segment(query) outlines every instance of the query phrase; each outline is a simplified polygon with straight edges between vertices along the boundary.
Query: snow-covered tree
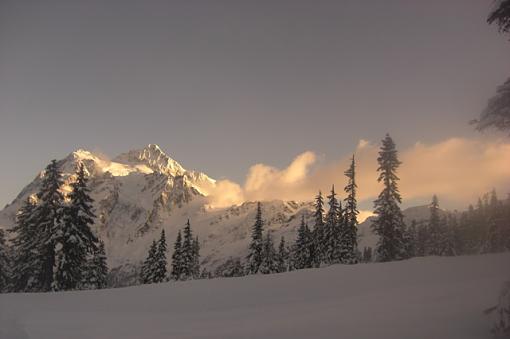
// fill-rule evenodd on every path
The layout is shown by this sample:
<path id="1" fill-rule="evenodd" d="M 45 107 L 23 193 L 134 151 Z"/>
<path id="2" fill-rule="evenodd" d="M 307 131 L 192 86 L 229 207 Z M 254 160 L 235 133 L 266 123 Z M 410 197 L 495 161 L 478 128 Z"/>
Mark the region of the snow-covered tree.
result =
<path id="1" fill-rule="evenodd" d="M 358 223 L 357 216 L 359 212 L 357 208 L 357 201 L 356 196 L 357 190 L 357 186 L 355 178 L 356 172 L 356 167 L 354 155 L 353 154 L 350 166 L 344 173 L 348 178 L 348 182 L 344 189 L 348 196 L 344 200 L 345 205 L 344 210 L 343 228 L 341 236 L 341 263 L 352 264 L 357 263 L 357 254 L 358 250 L 357 245 L 357 227 Z"/>
<path id="2" fill-rule="evenodd" d="M 259 271 L 263 274 L 267 274 L 276 273 L 278 269 L 277 266 L 277 255 L 271 234 L 268 230 L 266 233 L 266 237 L 264 238 L 262 256 L 262 262 Z"/>
<path id="3" fill-rule="evenodd" d="M 57 239 L 61 238 L 63 234 L 64 197 L 60 189 L 63 183 L 62 176 L 55 159 L 46 167 L 42 179 L 40 192 L 37 194 L 38 202 L 33 211 L 31 220 L 35 223 L 37 231 L 37 244 L 33 275 L 28 287 L 29 290 L 44 291 L 48 291 L 52 290 L 54 278 L 54 273 L 56 265 L 56 251 Z"/>
<path id="4" fill-rule="evenodd" d="M 289 254 L 288 250 L 286 246 L 285 238 L 282 236 L 279 244 L 277 256 L 277 272 L 279 273 L 286 272 L 288 268 L 289 264 L 288 262 L 289 260 Z"/>
<path id="5" fill-rule="evenodd" d="M 258 273 L 262 264 L 263 258 L 263 224 L 261 204 L 262 203 L 258 202 L 256 215 L 255 222 L 252 228 L 251 241 L 249 248 L 249 253 L 247 257 L 247 268 L 249 274 L 254 274 Z"/>
<path id="6" fill-rule="evenodd" d="M 435 194 L 429 207 L 430 213 L 429 221 L 428 226 L 428 239 L 429 243 L 427 245 L 427 255 L 440 255 L 442 250 L 442 241 L 443 231 L 440 217 L 439 212 L 439 203 L 438 199 Z"/>
<path id="7" fill-rule="evenodd" d="M 305 221 L 304 215 L 302 215 L 300 226 L 299 225 L 296 241 L 293 250 L 293 268 L 297 269 L 310 268 L 314 266 L 313 258 L 311 251 L 314 241 L 312 234 L 307 225 Z"/>
<path id="8" fill-rule="evenodd" d="M 153 279 L 153 283 L 160 283 L 165 281 L 167 277 L 167 248 L 165 232 L 163 229 L 161 232 L 160 238 L 157 243 L 157 247 L 155 255 L 155 263 Z"/>
<path id="9" fill-rule="evenodd" d="M 237 277 L 244 276 L 244 267 L 242 263 L 240 258 L 234 258 L 230 257 L 223 263 L 217 267 L 214 273 L 214 276 L 219 277 Z"/>
<path id="10" fill-rule="evenodd" d="M 376 216 L 372 225 L 372 229 L 379 237 L 376 249 L 376 257 L 378 261 L 383 262 L 395 260 L 399 260 L 405 258 L 405 247 L 403 233 L 404 228 L 403 215 L 399 206 L 402 202 L 397 183 L 399 179 L 396 172 L 401 163 L 398 159 L 395 144 L 388 133 L 382 142 L 382 146 L 379 152 L 378 162 L 379 166 L 377 170 L 379 173 L 378 181 L 383 183 L 384 187 L 382 191 L 374 202 L 375 208 L 374 213 Z"/>
<path id="11" fill-rule="evenodd" d="M 34 221 L 34 215 L 35 203 L 31 197 L 28 197 L 23 203 L 16 215 L 16 225 L 10 230 L 14 235 L 12 242 L 14 253 L 13 267 L 12 286 L 13 290 L 17 292 L 30 292 L 29 285 L 32 285 L 32 281 L 34 274 L 38 269 L 37 265 L 38 233 L 37 225 Z"/>
<path id="12" fill-rule="evenodd" d="M 11 270 L 11 264 L 9 256 L 9 252 L 5 236 L 4 230 L 0 228 L 0 293 L 7 292 L 10 282 L 12 273 Z"/>
<path id="13" fill-rule="evenodd" d="M 510 281 L 505 281 L 499 297 L 498 304 L 494 307 L 485 312 L 493 315 L 493 319 L 494 323 L 492 328 L 492 332 L 495 338 L 500 338 L 502 339 L 510 337 Z"/>
<path id="14" fill-rule="evenodd" d="M 181 280 L 181 277 L 183 273 L 182 247 L 182 240 L 181 231 L 179 231 L 174 244 L 174 251 L 172 255 L 172 264 L 171 279 L 176 280 L 176 281 Z"/>
<path id="15" fill-rule="evenodd" d="M 158 244 L 154 239 L 149 249 L 147 257 L 142 265 L 141 272 L 141 279 L 142 283 L 146 284 L 150 284 L 155 282 L 155 278 L 157 270 L 157 264 L 158 264 L 157 260 Z"/>
<path id="16" fill-rule="evenodd" d="M 94 222 L 95 215 L 92 210 L 92 206 L 93 200 L 90 196 L 90 191 L 87 185 L 88 181 L 83 164 L 80 164 L 77 174 L 76 181 L 71 184 L 72 189 L 69 195 L 69 204 L 64 208 L 63 213 L 62 221 L 55 237 L 55 253 L 56 257 L 52 289 L 55 290 L 73 290 L 77 288 L 86 274 L 88 256 L 92 256 L 97 249 L 98 240 L 91 230 L 91 226 Z"/>
<path id="17" fill-rule="evenodd" d="M 192 279 L 193 277 L 195 260 L 194 259 L 195 248 L 194 247 L 194 240 L 192 231 L 189 219 L 184 227 L 183 234 L 183 239 L 181 251 L 182 259 L 182 274 L 181 279 L 185 280 Z"/>
<path id="18" fill-rule="evenodd" d="M 489 15 L 487 19 L 487 23 L 491 24 L 495 22 L 498 26 L 500 32 L 505 33 L 510 33 L 510 0 L 497 0 L 493 11 Z"/>
<path id="19" fill-rule="evenodd" d="M 94 253 L 89 257 L 87 266 L 88 266 L 86 273 L 85 280 L 83 283 L 83 288 L 90 289 L 103 289 L 107 287 L 107 278 L 108 272 L 107 259 L 105 250 L 105 246 L 103 241 L 99 240 L 98 245 L 94 251 Z"/>
<path id="20" fill-rule="evenodd" d="M 407 258 L 411 258 L 416 256 L 417 232 L 417 224 L 416 220 L 412 220 L 411 225 L 405 229 L 404 236 L 405 244 L 406 256 Z"/>
<path id="21" fill-rule="evenodd" d="M 193 261 L 192 274 L 194 279 L 199 279 L 201 274 L 200 269 L 200 244 L 198 236 L 194 238 L 193 247 Z"/>
<path id="22" fill-rule="evenodd" d="M 323 196 L 320 190 L 315 199 L 315 210 L 313 215 L 314 219 L 314 224 L 313 235 L 312 239 L 313 241 L 309 246 L 314 250 L 310 253 L 313 263 L 313 267 L 319 267 L 323 259 L 323 253 L 325 252 L 326 236 L 324 218 L 325 211 L 324 207 L 324 203 Z"/>
<path id="23" fill-rule="evenodd" d="M 324 250 L 322 254 L 323 262 L 328 263 L 338 263 L 340 260 L 340 242 L 339 244 L 341 229 L 341 221 L 340 217 L 341 213 L 341 208 L 336 197 L 334 186 L 332 186 L 331 193 L 327 196 L 328 200 L 329 209 L 326 215 L 325 222 L 325 234 L 323 246 Z"/>

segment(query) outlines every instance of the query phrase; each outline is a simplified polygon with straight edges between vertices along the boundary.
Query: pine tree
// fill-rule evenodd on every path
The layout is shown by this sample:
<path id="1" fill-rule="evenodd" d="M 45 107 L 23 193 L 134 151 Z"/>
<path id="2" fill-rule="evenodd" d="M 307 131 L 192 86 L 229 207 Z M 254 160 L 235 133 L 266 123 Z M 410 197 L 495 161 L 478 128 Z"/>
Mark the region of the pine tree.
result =
<path id="1" fill-rule="evenodd" d="M 429 208 L 430 212 L 429 223 L 428 227 L 429 235 L 429 239 L 428 250 L 427 255 L 440 255 L 441 253 L 442 234 L 440 217 L 439 212 L 440 211 L 438 199 L 436 195 L 434 195 L 431 204 Z M 482 202 L 483 201 L 479 200 L 480 206 L 482 206 Z"/>
<path id="2" fill-rule="evenodd" d="M 95 216 L 92 210 L 92 206 L 93 200 L 90 196 L 90 191 L 87 185 L 88 180 L 85 173 L 84 165 L 80 164 L 77 174 L 76 181 L 71 184 L 72 191 L 69 195 L 69 205 L 63 209 L 62 227 L 59 229 L 58 234 L 55 238 L 56 246 L 56 260 L 54 272 L 53 290 L 73 290 L 77 288 L 84 278 L 87 268 L 87 257 L 92 255 L 97 249 L 98 240 L 92 231 L 90 226 L 93 224 Z"/>
<path id="3" fill-rule="evenodd" d="M 194 279 L 199 279 L 201 274 L 200 273 L 200 245 L 199 240 L 197 235 L 193 243 L 193 268 L 192 270 Z"/>
<path id="4" fill-rule="evenodd" d="M 14 252 L 13 268 L 14 266 L 12 281 L 13 287 L 13 291 L 20 292 L 30 292 L 29 286 L 32 282 L 34 274 L 38 270 L 36 256 L 37 258 L 38 238 L 38 230 L 33 218 L 34 214 L 35 204 L 30 196 L 23 203 L 16 216 L 16 225 L 9 231 L 14 233 L 14 237 L 12 241 Z"/>
<path id="5" fill-rule="evenodd" d="M 269 274 L 277 272 L 277 262 L 276 253 L 273 242 L 272 237 L 269 231 L 267 231 L 266 236 L 263 243 L 262 262 L 260 268 L 260 272 L 263 274 Z"/>
<path id="6" fill-rule="evenodd" d="M 416 220 L 412 220 L 411 224 L 410 226 L 406 228 L 406 230 L 404 234 L 405 245 L 406 255 L 407 258 L 411 258 L 416 256 L 417 233 L 417 224 Z"/>
<path id="7" fill-rule="evenodd" d="M 172 265 L 171 278 L 176 281 L 181 280 L 181 279 L 183 272 L 182 249 L 182 240 L 181 231 L 179 231 L 176 240 L 174 244 L 174 251 L 172 255 Z"/>
<path id="8" fill-rule="evenodd" d="M 357 199 L 356 201 L 357 186 L 355 178 L 356 171 L 355 170 L 356 167 L 354 155 L 353 155 L 349 169 L 345 171 L 344 175 L 348 177 L 348 182 L 344 189 L 348 196 L 344 200 L 345 204 L 344 213 L 344 225 L 341 237 L 341 245 L 342 249 L 341 258 L 342 263 L 353 264 L 357 262 L 357 255 L 358 250 L 357 245 L 357 224 L 358 226 L 357 216 L 359 212 L 357 208 Z"/>
<path id="9" fill-rule="evenodd" d="M 142 265 L 141 274 L 141 280 L 143 284 L 150 284 L 155 282 L 157 266 L 157 256 L 158 246 L 157 241 L 153 240 L 148 253 L 147 257 Z"/>
<path id="10" fill-rule="evenodd" d="M 403 231 L 404 227 L 403 216 L 399 205 L 402 202 L 397 183 L 399 179 L 396 173 L 397 169 L 401 163 L 398 159 L 395 144 L 388 133 L 382 142 L 382 146 L 379 153 L 378 161 L 379 165 L 378 170 L 379 174 L 378 181 L 384 183 L 384 188 L 374 203 L 375 209 L 374 213 L 376 217 L 372 225 L 373 231 L 380 237 L 376 249 L 376 256 L 378 261 L 383 262 L 395 260 L 399 260 L 405 258 L 405 246 L 403 236 Z"/>
<path id="11" fill-rule="evenodd" d="M 284 237 L 282 235 L 278 249 L 277 260 L 277 272 L 280 273 L 286 272 L 288 267 L 289 255 L 286 245 Z"/>
<path id="12" fill-rule="evenodd" d="M 11 275 L 12 275 L 11 268 L 11 264 L 9 256 L 9 252 L 7 244 L 5 238 L 5 234 L 3 229 L 0 229 L 0 293 L 7 292 L 10 285 Z"/>
<path id="13" fill-rule="evenodd" d="M 189 219 L 185 226 L 183 233 L 184 234 L 183 238 L 181 256 L 182 254 L 182 279 L 187 280 L 193 278 L 194 256 L 194 240 Z"/>
<path id="14" fill-rule="evenodd" d="M 252 229 L 251 242 L 249 246 L 249 253 L 247 257 L 247 268 L 249 274 L 257 274 L 259 271 L 262 264 L 263 258 L 263 224 L 262 215 L 261 204 L 262 203 L 258 202 L 257 207 L 256 219 Z"/>
<path id="15" fill-rule="evenodd" d="M 327 252 L 325 244 L 327 243 L 324 219 L 324 201 L 320 190 L 315 199 L 315 208 L 314 217 L 313 242 L 313 253 L 311 254 L 314 266 L 319 267 L 321 263 L 324 259 L 323 253 Z"/>
<path id="16" fill-rule="evenodd" d="M 157 241 L 157 246 L 155 256 L 155 263 L 153 281 L 155 283 L 160 283 L 165 281 L 167 276 L 167 248 L 165 232 L 166 231 L 162 230 L 160 238 L 158 242 Z"/>
<path id="17" fill-rule="evenodd" d="M 301 222 L 298 231 L 293 253 L 293 262 L 294 260 L 293 268 L 298 269 L 311 268 L 314 264 L 310 249 L 313 244 L 313 238 L 311 233 L 307 225 L 306 226 L 304 215 L 302 215 Z"/>
<path id="18" fill-rule="evenodd" d="M 64 197 L 60 190 L 63 182 L 61 173 L 58 167 L 55 159 L 46 168 L 42 180 L 41 189 L 37 196 L 38 202 L 33 212 L 33 217 L 32 221 L 37 225 L 37 242 L 36 255 L 34 265 L 36 269 L 33 273 L 33 276 L 28 285 L 28 290 L 49 291 L 53 288 L 54 274 L 54 269 L 56 265 L 56 251 L 57 239 L 61 238 L 63 234 L 63 221 Z M 57 250 L 61 249 L 60 244 Z"/>
<path id="19" fill-rule="evenodd" d="M 324 250 L 322 254 L 323 262 L 330 264 L 333 263 L 338 263 L 340 260 L 339 242 L 340 224 L 341 221 L 339 217 L 341 208 L 337 199 L 336 198 L 336 194 L 333 185 L 330 195 L 327 196 L 328 200 L 329 209 L 326 215 L 325 224 L 325 237 L 323 245 Z"/>
<path id="20" fill-rule="evenodd" d="M 98 245 L 91 256 L 89 256 L 86 273 L 85 280 L 82 287 L 89 289 L 103 289 L 107 287 L 107 279 L 108 271 L 107 260 L 105 250 L 104 242 L 99 240 Z"/>

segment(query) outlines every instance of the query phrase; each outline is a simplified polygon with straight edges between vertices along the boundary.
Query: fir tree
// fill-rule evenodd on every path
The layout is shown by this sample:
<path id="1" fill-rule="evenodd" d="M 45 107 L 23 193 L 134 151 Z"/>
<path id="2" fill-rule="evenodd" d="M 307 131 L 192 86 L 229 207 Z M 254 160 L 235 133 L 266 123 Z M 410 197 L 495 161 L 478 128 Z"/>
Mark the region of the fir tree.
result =
<path id="1" fill-rule="evenodd" d="M 349 169 L 344 172 L 348 179 L 348 182 L 344 189 L 348 196 L 344 200 L 345 204 L 344 213 L 344 226 L 341 238 L 341 248 L 342 246 L 341 260 L 343 263 L 352 264 L 356 263 L 357 245 L 357 227 L 358 223 L 357 218 L 359 212 L 357 208 L 357 199 L 356 201 L 357 186 L 355 178 L 356 169 L 355 159 L 353 154 Z"/>
<path id="2" fill-rule="evenodd" d="M 7 292 L 10 284 L 11 275 L 12 271 L 10 270 L 11 266 L 8 247 L 5 238 L 4 230 L 0 228 L 0 293 Z"/>
<path id="3" fill-rule="evenodd" d="M 284 237 L 282 236 L 279 244 L 277 258 L 277 272 L 280 273 L 286 272 L 288 267 L 289 254 L 286 245 Z"/>
<path id="4" fill-rule="evenodd" d="M 193 266 L 192 270 L 193 278 L 195 279 L 199 279 L 200 277 L 200 245 L 199 240 L 197 235 L 193 243 Z"/>
<path id="5" fill-rule="evenodd" d="M 37 241 L 36 256 L 34 262 L 35 271 L 32 278 L 27 286 L 29 290 L 45 291 L 49 291 L 53 288 L 54 274 L 54 269 L 56 265 L 56 251 L 57 239 L 61 238 L 63 234 L 63 220 L 64 199 L 63 195 L 60 191 L 62 184 L 62 176 L 55 159 L 46 168 L 42 180 L 41 189 L 37 196 L 39 201 L 33 212 L 31 220 L 37 225 Z M 62 249 L 60 245 L 57 250 Z"/>
<path id="6" fill-rule="evenodd" d="M 172 265 L 171 278 L 176 281 L 181 280 L 181 279 L 183 272 L 182 249 L 182 240 L 181 231 L 179 231 L 176 240 L 174 244 L 174 251 L 172 255 Z"/>
<path id="7" fill-rule="evenodd" d="M 81 164 L 78 169 L 76 181 L 71 184 L 72 191 L 69 195 L 69 205 L 64 209 L 62 226 L 55 239 L 56 245 L 56 260 L 54 272 L 54 279 L 52 288 L 55 290 L 72 290 L 77 288 L 84 278 L 87 268 L 87 257 L 93 254 L 97 249 L 98 240 L 92 231 L 90 226 L 93 224 L 95 216 L 92 210 L 92 206 L 93 200 L 90 196 L 90 191 L 87 185 L 88 180 L 86 176 L 83 164 Z"/>
<path id="8" fill-rule="evenodd" d="M 329 209 L 326 215 L 325 224 L 325 237 L 323 245 L 324 250 L 322 254 L 323 262 L 331 264 L 332 263 L 338 263 L 340 259 L 339 243 L 340 224 L 341 221 L 339 217 L 341 212 L 341 208 L 337 199 L 335 191 L 333 185 L 330 195 L 327 196 L 328 200 Z"/>
<path id="9" fill-rule="evenodd" d="M 29 196 L 23 203 L 16 216 L 16 225 L 10 231 L 15 235 L 12 241 L 14 252 L 14 257 L 13 268 L 14 266 L 12 281 L 14 291 L 19 292 L 27 292 L 31 291 L 28 286 L 32 284 L 34 274 L 38 269 L 37 265 L 38 233 L 37 226 L 34 221 L 34 214 L 35 204 Z"/>
<path id="10" fill-rule="evenodd" d="M 405 258 L 405 246 L 403 236 L 404 223 L 403 220 L 403 215 L 399 206 L 402 202 L 397 183 L 399 179 L 396 173 L 397 169 L 401 163 L 398 159 L 395 144 L 388 134 L 382 142 L 382 146 L 379 153 L 378 161 L 379 165 L 378 170 L 379 174 L 378 181 L 383 182 L 384 186 L 383 191 L 379 194 L 378 199 L 374 202 L 375 208 L 374 213 L 376 217 L 372 225 L 373 230 L 379 237 L 376 252 L 377 261 L 383 262 L 395 260 L 399 260 Z"/>
<path id="11" fill-rule="evenodd" d="M 194 258 L 194 240 L 189 219 L 185 226 L 183 233 L 184 234 L 183 239 L 181 252 L 182 258 L 182 276 L 181 278 L 185 280 L 193 278 Z"/>
<path id="12" fill-rule="evenodd" d="M 324 201 L 320 190 L 315 199 L 315 208 L 314 217 L 313 242 L 313 247 L 314 251 L 311 255 L 314 267 L 319 267 L 321 262 L 323 261 L 323 255 L 326 251 L 326 247 L 325 244 L 327 243 L 326 236 L 324 218 Z"/>
<path id="13" fill-rule="evenodd" d="M 104 243 L 103 241 L 98 241 L 98 245 L 94 251 L 94 253 L 89 257 L 87 266 L 88 266 L 86 273 L 85 281 L 83 284 L 85 288 L 92 289 L 103 289 L 107 287 L 107 281 L 108 269 Z"/>
<path id="14" fill-rule="evenodd" d="M 304 215 L 302 215 L 301 222 L 298 231 L 293 253 L 293 267 L 296 269 L 311 268 L 314 264 L 310 249 L 313 244 L 313 240 L 312 235 L 308 227 L 305 222 Z"/>
<path id="15" fill-rule="evenodd" d="M 277 262 L 276 253 L 273 242 L 272 237 L 269 231 L 267 231 L 266 236 L 263 243 L 262 262 L 260 266 L 260 272 L 263 274 L 269 274 L 277 272 Z"/>
<path id="16" fill-rule="evenodd" d="M 411 258 L 416 256 L 417 232 L 417 224 L 416 220 L 412 220 L 411 224 L 410 226 L 406 228 L 404 235 L 406 254 L 406 258 Z"/>
<path id="17" fill-rule="evenodd" d="M 154 239 L 149 250 L 148 255 L 142 265 L 141 274 L 141 280 L 143 284 L 150 284 L 155 282 L 155 279 L 157 267 L 157 260 L 158 244 Z"/>
<path id="18" fill-rule="evenodd" d="M 428 238 L 429 242 L 427 248 L 428 248 L 427 255 L 441 255 L 442 230 L 439 212 L 439 204 L 438 199 L 436 195 L 434 195 L 431 203 L 429 208 L 430 212 L 429 223 L 428 228 L 429 236 Z M 481 199 L 479 202 L 481 206 L 482 204 Z"/>
<path id="19" fill-rule="evenodd" d="M 167 248 L 165 232 L 166 231 L 162 230 L 160 238 L 158 242 L 155 257 L 155 268 L 153 280 L 154 283 L 160 283 L 165 281 L 167 276 Z"/>
<path id="20" fill-rule="evenodd" d="M 249 246 L 249 253 L 247 257 L 247 268 L 249 274 L 257 274 L 259 271 L 262 264 L 263 258 L 263 224 L 262 215 L 261 204 L 262 203 L 258 202 L 257 207 L 256 219 L 252 229 L 251 242 Z"/>

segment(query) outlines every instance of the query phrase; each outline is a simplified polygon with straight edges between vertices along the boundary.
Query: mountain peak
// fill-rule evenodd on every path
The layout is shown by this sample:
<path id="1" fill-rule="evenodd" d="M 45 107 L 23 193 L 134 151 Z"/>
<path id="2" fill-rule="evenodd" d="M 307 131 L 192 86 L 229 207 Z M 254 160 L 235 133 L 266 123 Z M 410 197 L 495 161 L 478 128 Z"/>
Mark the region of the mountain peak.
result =
<path id="1" fill-rule="evenodd" d="M 183 174 L 186 170 L 176 161 L 170 157 L 156 144 L 150 144 L 143 148 L 129 151 L 118 156 L 113 161 L 126 164 L 144 164 L 154 171 L 174 176 Z"/>

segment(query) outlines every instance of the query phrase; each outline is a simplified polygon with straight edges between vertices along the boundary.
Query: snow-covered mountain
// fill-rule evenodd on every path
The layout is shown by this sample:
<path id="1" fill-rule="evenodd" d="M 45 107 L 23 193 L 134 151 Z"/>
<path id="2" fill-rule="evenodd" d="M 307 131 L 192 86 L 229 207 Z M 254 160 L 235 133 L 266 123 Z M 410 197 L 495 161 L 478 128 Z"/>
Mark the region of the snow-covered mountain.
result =
<path id="1" fill-rule="evenodd" d="M 230 256 L 245 257 L 247 250 L 251 228 L 255 216 L 256 202 L 246 202 L 238 206 L 219 209 L 210 208 L 208 196 L 215 187 L 216 181 L 203 173 L 186 169 L 167 155 L 156 145 L 151 144 L 142 149 L 129 151 L 109 160 L 100 155 L 84 150 L 77 150 L 58 162 L 59 167 L 63 173 L 65 184 L 62 191 L 69 191 L 69 184 L 75 180 L 75 171 L 82 162 L 90 179 L 89 183 L 97 217 L 94 227 L 96 232 L 105 242 L 109 265 L 119 276 L 116 284 L 125 284 L 132 280 L 136 273 L 137 266 L 144 258 L 151 242 L 165 229 L 170 249 L 179 229 L 183 228 L 186 220 L 190 219 L 193 231 L 200 238 L 202 263 L 205 267 L 213 268 Z M 311 203 L 272 201 L 263 203 L 264 218 L 267 222 L 265 227 L 271 230 L 276 239 L 283 235 L 290 240 L 294 239 L 301 214 L 310 215 Z M 6 228 L 13 227 L 16 212 L 27 197 L 38 192 L 41 182 L 42 171 L 14 200 L 0 212 L 0 225 Z"/>
<path id="2" fill-rule="evenodd" d="M 244 258 L 246 255 L 256 211 L 256 202 L 246 202 L 240 205 L 226 208 L 211 208 L 209 198 L 217 182 L 202 172 L 188 170 L 166 154 L 156 145 L 151 144 L 144 148 L 123 153 L 111 160 L 87 150 L 77 150 L 58 162 L 58 166 L 63 173 L 65 183 L 62 191 L 68 192 L 79 164 L 83 163 L 90 179 L 89 183 L 96 213 L 95 231 L 105 243 L 110 267 L 114 273 L 114 285 L 124 285 L 133 283 L 140 263 L 145 257 L 152 240 L 158 238 L 161 230 L 165 230 L 170 250 L 178 232 L 189 218 L 194 232 L 200 239 L 202 266 L 212 269 L 231 256 Z M 261 203 L 266 224 L 265 228 L 271 231 L 276 242 L 282 235 L 289 241 L 294 241 L 302 214 L 313 225 L 311 214 L 313 207 L 312 202 L 300 202 L 275 200 Z M 40 190 L 42 171 L 15 199 L 0 212 L 0 227 L 9 228 L 14 225 L 15 215 L 25 199 Z M 375 245 L 377 239 L 370 230 L 370 218 L 359 226 L 360 248 Z M 424 206 L 406 210 L 403 214 L 413 219 L 424 219 L 428 217 L 428 208 Z"/>

